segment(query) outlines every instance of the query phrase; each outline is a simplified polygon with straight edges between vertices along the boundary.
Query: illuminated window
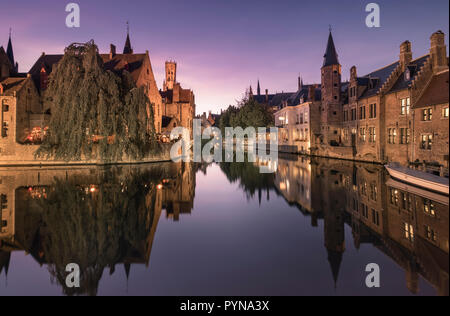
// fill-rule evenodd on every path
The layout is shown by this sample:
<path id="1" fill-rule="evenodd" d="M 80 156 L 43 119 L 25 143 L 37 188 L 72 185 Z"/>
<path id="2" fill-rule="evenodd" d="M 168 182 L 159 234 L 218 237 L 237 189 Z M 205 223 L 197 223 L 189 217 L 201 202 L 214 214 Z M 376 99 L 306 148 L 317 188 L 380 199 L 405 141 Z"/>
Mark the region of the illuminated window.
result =
<path id="1" fill-rule="evenodd" d="M 395 128 L 389 128 L 388 131 L 388 143 L 391 144 L 395 144 L 396 142 L 396 140 L 397 132 Z"/>
<path id="2" fill-rule="evenodd" d="M 449 118 L 449 107 L 446 107 L 442 109 L 442 117 L 445 118 Z"/>
<path id="3" fill-rule="evenodd" d="M 403 144 L 409 144 L 410 142 L 410 129 L 408 128 L 401 128 L 400 131 L 400 143 Z"/>
<path id="4" fill-rule="evenodd" d="M 376 142 L 376 131 L 375 127 L 370 127 L 369 130 L 369 142 L 373 142 L 372 143 Z"/>
<path id="5" fill-rule="evenodd" d="M 432 108 L 430 108 L 422 110 L 422 120 L 425 121 L 431 121 L 432 119 L 432 115 L 433 113 Z"/>
<path id="6" fill-rule="evenodd" d="M 410 113 L 410 98 L 403 98 L 405 99 L 401 99 L 401 115 L 405 115 Z"/>
<path id="7" fill-rule="evenodd" d="M 365 142 L 366 140 L 366 129 L 364 128 L 360 128 L 360 140 L 361 142 Z"/>
<path id="8" fill-rule="evenodd" d="M 405 222 L 404 227 L 405 238 L 411 242 L 414 242 L 414 229 L 412 225 Z"/>
<path id="9" fill-rule="evenodd" d="M 430 134 L 423 134 L 422 133 L 421 138 L 420 148 L 424 150 L 431 150 L 433 141 L 433 136 Z"/>
<path id="10" fill-rule="evenodd" d="M 424 212 L 428 215 L 434 217 L 436 216 L 435 206 L 433 202 L 433 201 L 426 199 L 423 200 L 423 204 Z"/>
<path id="11" fill-rule="evenodd" d="M 433 242 L 436 242 L 437 240 L 437 233 L 429 226 L 425 226 L 425 232 L 427 239 Z"/>

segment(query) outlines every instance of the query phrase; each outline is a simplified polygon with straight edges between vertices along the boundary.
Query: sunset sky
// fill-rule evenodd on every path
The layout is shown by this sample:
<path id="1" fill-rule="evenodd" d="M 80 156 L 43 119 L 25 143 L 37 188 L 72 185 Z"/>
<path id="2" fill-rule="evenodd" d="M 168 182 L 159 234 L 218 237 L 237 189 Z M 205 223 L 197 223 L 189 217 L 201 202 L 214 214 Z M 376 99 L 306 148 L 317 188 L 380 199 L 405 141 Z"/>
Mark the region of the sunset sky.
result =
<path id="1" fill-rule="evenodd" d="M 254 90 L 259 77 L 262 90 L 268 88 L 270 93 L 296 90 L 298 74 L 302 76 L 305 83 L 319 82 L 321 66 L 330 23 L 343 70 L 343 79 L 348 79 L 351 65 L 357 65 L 359 76 L 395 61 L 398 57 L 400 43 L 407 39 L 412 42 L 414 58 L 426 54 L 429 48 L 429 38 L 432 33 L 440 29 L 445 32 L 447 45 L 449 29 L 449 0 L 374 1 L 381 6 L 381 28 L 367 28 L 365 6 L 372 1 L 345 0 L 317 0 L 313 1 L 293 0 L 135 0 L 125 1 L 83 0 L 73 1 L 81 6 L 81 28 L 68 29 L 65 25 L 66 14 L 65 7 L 71 1 L 59 0 L 18 0 L 12 1 L 0 0 L 0 43 L 6 50 L 9 28 L 12 28 L 14 51 L 21 72 L 27 72 L 43 51 L 49 54 L 62 53 L 65 46 L 73 42 L 85 42 L 93 38 L 102 52 L 108 52 L 110 42 L 122 50 L 126 35 L 126 21 L 129 20 L 132 45 L 136 53 L 149 51 L 158 86 L 162 87 L 165 60 L 174 58 L 178 63 L 178 81 L 186 88 L 192 88 L 196 95 L 197 113 L 210 110 L 217 111 L 240 98 L 247 87 L 252 83 Z"/>

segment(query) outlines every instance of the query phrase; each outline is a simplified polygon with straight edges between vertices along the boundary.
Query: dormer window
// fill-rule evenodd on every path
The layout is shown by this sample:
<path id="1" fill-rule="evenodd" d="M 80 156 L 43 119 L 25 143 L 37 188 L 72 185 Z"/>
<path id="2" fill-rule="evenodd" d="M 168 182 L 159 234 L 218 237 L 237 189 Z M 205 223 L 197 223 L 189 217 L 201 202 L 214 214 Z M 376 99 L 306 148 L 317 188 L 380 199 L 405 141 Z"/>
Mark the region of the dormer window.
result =
<path id="1" fill-rule="evenodd" d="M 405 72 L 405 80 L 408 81 L 409 81 L 411 77 L 411 73 L 409 69 L 408 68 Z"/>

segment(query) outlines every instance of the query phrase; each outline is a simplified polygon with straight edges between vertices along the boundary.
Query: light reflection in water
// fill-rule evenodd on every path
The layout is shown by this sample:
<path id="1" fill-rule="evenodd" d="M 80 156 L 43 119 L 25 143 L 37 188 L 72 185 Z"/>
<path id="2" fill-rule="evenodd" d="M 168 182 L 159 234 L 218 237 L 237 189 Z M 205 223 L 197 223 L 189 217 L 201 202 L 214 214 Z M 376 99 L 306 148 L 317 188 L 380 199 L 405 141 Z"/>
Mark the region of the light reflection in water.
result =
<path id="1" fill-rule="evenodd" d="M 35 169 L 21 170 L 6 168 L 0 170 L 1 215 L 0 228 L 0 296 L 28 290 L 32 294 L 54 294 L 55 285 L 65 295 L 123 294 L 114 280 L 117 265 L 122 266 L 128 279 L 133 266 L 142 279 L 158 279 L 154 274 L 165 275 L 164 266 L 171 266 L 162 256 L 169 230 L 172 238 L 190 239 L 193 255 L 179 265 L 190 263 L 197 267 L 191 270 L 200 280 L 205 273 L 216 274 L 216 285 L 187 283 L 188 275 L 178 274 L 179 292 L 165 288 L 173 281 L 160 276 L 162 282 L 143 286 L 138 281 L 130 282 L 129 289 L 139 294 L 200 295 L 214 294 L 271 295 L 284 294 L 293 295 L 309 293 L 326 294 L 334 286 L 345 294 L 359 294 L 361 290 L 349 285 L 345 264 L 356 269 L 368 251 L 373 258 L 379 254 L 395 263 L 386 273 L 393 278 L 401 271 L 406 274 L 403 285 L 410 293 L 448 295 L 448 198 L 396 182 L 389 178 L 381 166 L 285 155 L 276 164 L 269 161 L 252 163 L 221 163 L 217 165 L 173 163 L 107 168 Z M 5 287 L 8 272 L 16 266 L 22 269 L 32 265 L 21 256 L 25 253 L 30 254 L 34 261 L 46 268 L 47 279 L 36 276 L 29 281 L 9 276 L 9 287 Z M 264 258 L 253 271 L 254 289 L 244 292 L 237 281 L 251 274 L 234 266 L 240 261 L 248 261 L 253 256 Z M 65 265 L 71 262 L 79 263 L 82 269 L 82 286 L 78 289 L 65 288 Z M 293 285 L 287 281 L 281 286 L 284 274 L 266 272 L 277 264 L 288 264 L 298 260 L 309 268 L 289 270 L 289 279 L 305 280 Z M 282 239 L 282 233 L 298 234 L 295 221 L 298 216 L 310 219 L 309 227 L 302 226 L 308 239 Z M 308 249 L 319 241 L 323 245 L 299 259 L 297 253 L 276 257 L 277 248 Z M 267 235 L 254 240 L 247 236 L 263 233 L 259 229 L 268 230 L 274 236 L 266 241 L 266 250 L 261 244 Z M 237 240 L 229 244 L 222 233 L 228 229 L 226 220 L 233 222 L 232 237 Z M 331 273 L 331 283 L 322 278 L 320 268 L 324 259 Z M 278 171 L 273 174 L 259 174 L 258 163 L 263 163 Z M 241 226 L 238 222 L 247 223 L 249 215 L 261 226 Z M 208 239 L 223 243 L 222 248 L 203 245 Z M 113 288 L 99 292 L 102 278 Z M 317 276 L 316 282 L 306 281 L 304 274 Z M 403 294 L 384 289 L 376 294 Z M 223 253 L 229 254 L 226 260 L 214 261 Z M 202 235 L 208 225 L 212 226 L 208 236 Z M 214 205 L 214 201 L 223 200 L 226 205 Z M 174 227 L 173 220 L 187 226 Z M 230 278 L 236 280 L 236 285 L 227 284 Z M 159 246 L 150 259 L 155 244 Z M 36 291 L 31 291 L 29 284 L 35 285 Z M 202 180 L 196 189 L 197 178 Z M 247 202 L 241 200 L 242 191 Z M 251 242 L 251 249 L 243 246 Z M 264 193 L 268 202 L 262 202 Z"/>

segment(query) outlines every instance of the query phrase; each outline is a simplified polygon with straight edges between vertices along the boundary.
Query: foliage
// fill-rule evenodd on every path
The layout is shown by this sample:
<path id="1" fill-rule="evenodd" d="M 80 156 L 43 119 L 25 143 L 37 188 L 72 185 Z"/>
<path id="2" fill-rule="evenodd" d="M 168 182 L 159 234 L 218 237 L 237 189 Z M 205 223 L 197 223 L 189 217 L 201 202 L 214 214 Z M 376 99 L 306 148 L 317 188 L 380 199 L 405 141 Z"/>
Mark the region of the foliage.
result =
<path id="1" fill-rule="evenodd" d="M 240 126 L 244 129 L 248 127 L 253 127 L 256 129 L 259 127 L 266 127 L 273 126 L 273 115 L 271 114 L 267 105 L 257 103 L 252 97 L 244 97 L 238 104 L 237 106 L 230 106 L 222 115 L 220 121 L 220 128 L 224 136 L 225 127 L 236 127 Z"/>
<path id="2" fill-rule="evenodd" d="M 44 108 L 52 110 L 48 133 L 35 156 L 68 160 L 80 160 L 84 158 L 95 158 L 107 161 L 114 161 L 121 160 L 124 154 L 133 159 L 139 159 L 156 149 L 152 108 L 143 87 L 137 88 L 129 72 L 115 73 L 104 69 L 102 60 L 98 52 L 97 46 L 92 41 L 82 45 L 73 44 L 66 49 L 63 57 L 51 74 L 48 88 L 45 93 Z"/>

